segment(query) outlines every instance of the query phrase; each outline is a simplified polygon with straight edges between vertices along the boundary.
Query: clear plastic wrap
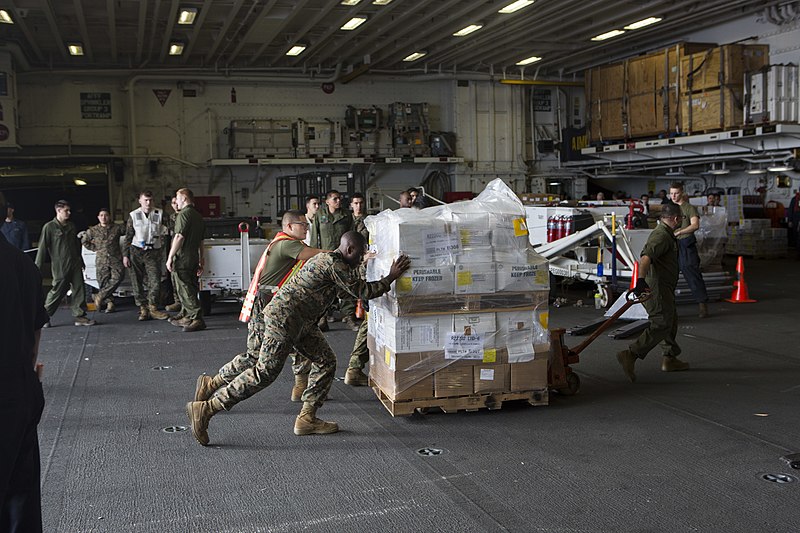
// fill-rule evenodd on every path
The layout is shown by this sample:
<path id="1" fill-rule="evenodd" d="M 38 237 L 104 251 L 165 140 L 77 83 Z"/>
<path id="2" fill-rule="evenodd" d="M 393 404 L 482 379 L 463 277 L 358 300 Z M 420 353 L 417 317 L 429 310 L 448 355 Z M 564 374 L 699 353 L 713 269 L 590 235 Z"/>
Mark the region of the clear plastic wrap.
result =
<path id="1" fill-rule="evenodd" d="M 393 284 L 389 293 L 370 302 L 368 337 L 372 380 L 391 401 L 466 396 L 478 394 L 544 389 L 546 385 L 549 334 L 547 329 L 549 282 L 548 262 L 530 247 L 523 205 L 503 181 L 498 179 L 488 184 L 485 190 L 473 200 L 418 210 L 410 209 L 388 210 L 365 219 L 370 235 L 370 245 L 376 256 L 367 267 L 367 281 L 378 280 L 387 274 L 393 260 L 401 254 L 409 255 L 412 267 Z"/>
<path id="2" fill-rule="evenodd" d="M 725 244 L 728 240 L 727 233 L 727 228 L 728 220 L 726 208 L 722 207 L 705 208 L 707 212 L 700 217 L 700 227 L 695 233 L 697 244 L 698 254 L 700 258 L 701 268 L 713 270 L 721 269 L 721 264 L 725 251 Z"/>

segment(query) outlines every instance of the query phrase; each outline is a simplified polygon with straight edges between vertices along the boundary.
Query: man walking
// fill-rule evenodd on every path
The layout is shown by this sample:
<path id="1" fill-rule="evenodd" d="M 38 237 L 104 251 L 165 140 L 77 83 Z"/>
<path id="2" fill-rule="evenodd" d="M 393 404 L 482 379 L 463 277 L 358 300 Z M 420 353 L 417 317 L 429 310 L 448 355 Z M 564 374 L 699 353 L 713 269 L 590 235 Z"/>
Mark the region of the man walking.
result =
<path id="1" fill-rule="evenodd" d="M 6 238 L 8 242 L 17 248 L 24 251 L 30 249 L 31 245 L 26 223 L 15 218 L 15 208 L 10 202 L 6 204 L 6 213 L 5 222 L 0 229 L 0 231 Z"/>
<path id="2" fill-rule="evenodd" d="M 306 211 L 305 216 L 309 230 L 304 240 L 304 243 L 315 248 L 316 243 L 312 246 L 311 243 L 312 233 L 311 228 L 313 227 L 314 217 L 318 211 L 320 206 L 320 198 L 316 195 L 309 195 L 306 200 Z"/>
<path id="3" fill-rule="evenodd" d="M 402 256 L 394 261 L 387 276 L 375 282 L 367 282 L 362 279 L 359 266 L 366 251 L 366 241 L 358 232 L 348 232 L 343 237 L 337 250 L 318 254 L 310 259 L 302 269 L 279 289 L 264 311 L 265 332 L 257 364 L 237 376 L 231 383 L 220 389 L 208 401 L 187 403 L 187 413 L 191 422 L 193 435 L 203 445 L 210 443 L 207 431 L 210 419 L 221 410 L 230 410 L 233 406 L 255 394 L 273 382 L 280 373 L 289 354 L 294 349 L 315 363 L 309 376 L 308 387 L 302 395 L 303 407 L 295 422 L 294 431 L 295 435 L 326 434 L 338 431 L 338 424 L 318 419 L 315 414 L 326 398 L 333 380 L 336 366 L 336 357 L 317 324 L 319 318 L 335 300 L 337 293 L 343 290 L 355 298 L 372 299 L 388 292 L 391 284 L 410 266 L 409 258 Z"/>
<path id="4" fill-rule="evenodd" d="M 651 291 L 650 298 L 642 303 L 649 315 L 649 325 L 629 348 L 618 353 L 617 359 L 627 376 L 634 383 L 636 379 L 634 367 L 637 359 L 644 359 L 649 351 L 661 344 L 663 353 L 661 369 L 665 372 L 688 370 L 689 364 L 678 359 L 681 350 L 676 341 L 677 327 L 677 317 L 674 293 L 678 278 L 678 247 L 674 232 L 681 224 L 682 215 L 679 206 L 671 204 L 662 206 L 660 222 L 649 237 L 641 253 L 639 264 L 639 277 L 633 292 L 638 296 L 647 291 Z"/>
<path id="5" fill-rule="evenodd" d="M 0 354 L 0 373 L 3 377 L 3 386 L 0 390 L 0 418 L 3 422 L 3 436 L 0 440 L 0 531 L 37 533 L 42 531 L 40 479 L 40 460 L 37 428 L 44 406 L 44 398 L 41 384 L 35 370 L 41 329 L 48 320 L 43 300 L 41 275 L 29 258 L 5 239 L 4 234 L 0 234 L 0 292 L 0 336 L 2 343 Z M 0 211 L 3 207 L 4 197 L 0 192 Z"/>
<path id="6" fill-rule="evenodd" d="M 255 366 L 258 360 L 264 337 L 265 327 L 263 316 L 264 309 L 273 296 L 274 292 L 286 283 L 303 265 L 306 261 L 324 250 L 308 247 L 303 241 L 307 233 L 308 223 L 303 213 L 291 210 L 284 213 L 282 217 L 282 229 L 270 243 L 260 259 L 238 320 L 248 323 L 247 349 L 246 353 L 240 354 L 220 369 L 217 375 L 212 377 L 204 375 L 199 376 L 196 384 L 195 401 L 207 400 L 219 388 L 229 383 L 244 371 Z M 303 356 L 294 353 L 292 367 L 295 378 L 295 384 L 291 393 L 291 401 L 298 402 L 308 385 L 311 362 Z"/>
<path id="7" fill-rule="evenodd" d="M 48 255 L 51 261 L 52 287 L 46 297 L 45 308 L 49 317 L 54 315 L 61 301 L 71 288 L 71 306 L 75 326 L 91 326 L 96 323 L 85 315 L 87 311 L 85 288 L 83 274 L 84 265 L 81 254 L 76 228 L 69 219 L 71 214 L 70 204 L 65 200 L 58 200 L 55 205 L 56 217 L 43 226 L 35 262 L 37 267 L 41 271 Z M 43 327 L 49 327 L 49 322 Z"/>
<path id="8" fill-rule="evenodd" d="M 154 206 L 151 190 L 141 191 L 138 199 L 140 207 L 130 213 L 126 225 L 125 245 L 123 251 L 123 265 L 130 270 L 135 302 L 139 309 L 138 320 L 143 321 L 153 318 L 163 320 L 170 318 L 168 314 L 157 310 L 160 299 L 160 287 L 162 256 L 161 248 L 166 229 L 163 223 L 163 212 Z"/>
<path id="9" fill-rule="evenodd" d="M 93 298 L 97 310 L 102 311 L 105 302 L 105 313 L 111 313 L 115 311 L 115 306 L 113 300 L 113 294 L 119 286 L 123 278 L 124 272 L 120 242 L 120 237 L 125 236 L 125 229 L 120 225 L 112 222 L 109 208 L 101 208 L 98 214 L 99 225 L 90 227 L 84 234 L 82 238 L 83 246 L 89 250 L 96 252 L 95 262 L 97 279 L 100 286 L 98 292 Z"/>
<path id="10" fill-rule="evenodd" d="M 679 260 L 680 269 L 692 293 L 699 305 L 699 318 L 706 318 L 708 314 L 708 295 L 702 276 L 696 238 L 694 234 L 700 227 L 700 218 L 697 209 L 689 203 L 688 199 L 684 192 L 683 182 L 675 182 L 670 185 L 669 195 L 672 202 L 678 205 L 683 218 L 681 224 L 675 231 L 675 236 L 678 240 Z"/>
<path id="11" fill-rule="evenodd" d="M 182 326 L 184 332 L 200 331 L 206 328 L 198 296 L 199 288 L 199 280 L 203 267 L 203 254 L 202 247 L 205 231 L 205 226 L 201 215 L 194 206 L 194 196 L 191 190 L 187 188 L 177 190 L 176 197 L 179 211 L 175 222 L 174 235 L 167 259 L 166 267 L 172 276 L 172 283 L 179 298 L 182 309 L 183 318 L 173 325 Z"/>

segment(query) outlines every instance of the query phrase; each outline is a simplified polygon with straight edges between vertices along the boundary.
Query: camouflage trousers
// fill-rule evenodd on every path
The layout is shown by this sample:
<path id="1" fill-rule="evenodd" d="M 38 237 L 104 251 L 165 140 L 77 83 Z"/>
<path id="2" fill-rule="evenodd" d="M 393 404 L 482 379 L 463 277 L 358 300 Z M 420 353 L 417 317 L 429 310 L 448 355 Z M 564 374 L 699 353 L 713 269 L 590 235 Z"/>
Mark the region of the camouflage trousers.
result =
<path id="1" fill-rule="evenodd" d="M 160 249 L 144 250 L 132 245 L 130 248 L 130 259 L 131 265 L 130 272 L 134 295 L 135 304 L 140 307 L 150 304 L 155 306 L 159 306 L 160 287 L 162 263 L 162 253 Z"/>
<path id="2" fill-rule="evenodd" d="M 263 312 L 266 305 L 271 299 L 271 293 L 259 293 L 254 302 L 250 318 L 248 322 L 247 351 L 236 355 L 232 360 L 221 368 L 218 373 L 225 382 L 229 383 L 240 374 L 246 370 L 254 367 L 258 361 L 265 334 L 265 324 L 263 318 Z M 294 374 L 309 374 L 312 369 L 312 362 L 295 351 L 291 354 L 293 361 L 292 369 Z"/>
<path id="3" fill-rule="evenodd" d="M 96 273 L 99 286 L 98 296 L 101 306 L 107 301 L 113 301 L 113 294 L 122 282 L 124 275 L 124 267 L 118 259 L 114 261 L 98 261 L 96 264 Z"/>
<path id="4" fill-rule="evenodd" d="M 369 354 L 367 345 L 368 327 L 368 314 L 361 323 L 358 330 L 351 355 L 349 362 L 348 368 L 363 370 L 369 360 Z"/>
<path id="5" fill-rule="evenodd" d="M 243 371 L 229 383 L 215 393 L 214 397 L 220 400 L 224 408 L 228 410 L 241 401 L 246 399 L 270 385 L 281 372 L 289 355 L 295 349 L 308 359 L 314 363 L 309 376 L 308 385 L 301 398 L 303 402 L 310 402 L 318 407 L 322 405 L 327 396 L 333 381 L 336 368 L 336 356 L 322 333 L 315 323 L 306 326 L 294 340 L 270 331 L 265 331 L 258 360 L 254 366 Z"/>

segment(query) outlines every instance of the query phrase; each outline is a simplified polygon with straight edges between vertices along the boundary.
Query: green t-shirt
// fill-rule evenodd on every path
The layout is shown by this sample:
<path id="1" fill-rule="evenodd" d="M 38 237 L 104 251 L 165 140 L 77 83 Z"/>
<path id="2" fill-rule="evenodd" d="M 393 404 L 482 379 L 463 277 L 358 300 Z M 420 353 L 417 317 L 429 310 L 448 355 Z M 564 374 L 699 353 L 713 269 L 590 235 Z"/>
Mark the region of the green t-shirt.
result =
<path id="1" fill-rule="evenodd" d="M 298 257 L 306 246 L 301 240 L 287 239 L 276 242 L 271 246 L 266 264 L 259 278 L 259 287 L 263 289 L 268 286 L 277 286 L 280 281 L 294 265 Z"/>
<path id="2" fill-rule="evenodd" d="M 683 217 L 681 225 L 678 229 L 683 229 L 687 227 L 691 224 L 691 217 L 698 217 L 699 219 L 699 214 L 695 206 L 691 205 L 688 200 L 683 203 L 679 205 Z M 691 237 L 694 233 L 686 233 L 678 236 L 677 239 L 683 239 Z"/>
<path id="3" fill-rule="evenodd" d="M 179 212 L 175 222 L 174 233 L 183 235 L 184 241 L 176 255 L 174 267 L 178 269 L 186 269 L 193 270 L 198 267 L 199 257 L 199 248 L 204 238 L 205 228 L 202 217 L 198 211 L 192 205 L 188 205 Z"/>
<path id="4" fill-rule="evenodd" d="M 672 229 L 661 222 L 651 233 L 642 251 L 640 256 L 648 256 L 652 264 L 646 277 L 647 283 L 652 287 L 662 285 L 673 291 L 677 284 L 679 269 L 677 249 L 677 242 Z"/>

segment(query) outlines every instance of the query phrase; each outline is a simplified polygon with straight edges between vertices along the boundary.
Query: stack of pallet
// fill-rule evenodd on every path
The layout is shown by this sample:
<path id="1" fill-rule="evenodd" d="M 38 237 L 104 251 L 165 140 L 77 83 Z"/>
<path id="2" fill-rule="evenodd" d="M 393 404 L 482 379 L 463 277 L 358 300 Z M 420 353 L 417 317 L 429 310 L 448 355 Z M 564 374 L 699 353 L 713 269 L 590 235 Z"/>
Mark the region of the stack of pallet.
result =
<path id="1" fill-rule="evenodd" d="M 768 64 L 769 46 L 753 45 L 728 45 L 720 47 L 706 43 L 681 43 L 657 52 L 628 59 L 624 61 L 591 69 L 586 72 L 585 81 L 589 115 L 588 133 L 590 143 L 636 139 L 733 127 L 742 125 L 744 76 L 746 72 L 756 71 Z"/>
<path id="2" fill-rule="evenodd" d="M 728 226 L 728 241 L 726 247 L 726 254 L 750 256 L 757 258 L 771 258 L 786 257 L 788 237 L 786 228 L 771 228 L 771 219 L 743 219 L 739 226 Z"/>
<path id="3" fill-rule="evenodd" d="M 384 212 L 366 220 L 377 257 L 368 264 L 367 280 L 376 280 L 388 273 L 392 260 L 402 253 L 411 257 L 412 267 L 393 284 L 390 294 L 371 301 L 368 319 L 371 382 L 379 398 L 393 415 L 411 414 L 417 409 L 438 407 L 445 411 L 501 407 L 505 400 L 525 399 L 532 405 L 547 404 L 547 361 L 549 353 L 548 314 L 549 271 L 547 261 L 530 249 L 522 204 L 499 178 L 474 200 L 419 210 L 405 209 Z"/>

